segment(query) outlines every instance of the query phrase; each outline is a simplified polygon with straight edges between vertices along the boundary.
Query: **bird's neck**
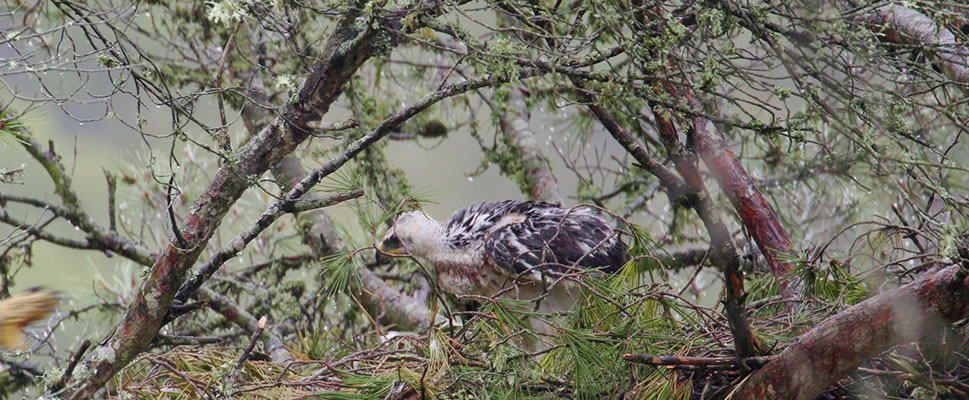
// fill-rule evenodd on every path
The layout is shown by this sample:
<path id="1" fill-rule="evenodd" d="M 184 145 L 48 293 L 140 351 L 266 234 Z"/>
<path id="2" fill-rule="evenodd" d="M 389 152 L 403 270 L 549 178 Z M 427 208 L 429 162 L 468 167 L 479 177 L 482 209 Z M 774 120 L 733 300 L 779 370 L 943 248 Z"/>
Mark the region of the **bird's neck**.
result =
<path id="1" fill-rule="evenodd" d="M 472 253 L 465 249 L 454 248 L 449 244 L 445 227 L 433 220 L 432 224 L 429 223 L 426 229 L 422 229 L 423 234 L 415 237 L 413 243 L 408 247 L 408 251 L 413 255 L 423 259 L 429 262 L 438 268 L 458 264 L 473 264 L 475 261 Z"/>
<path id="2" fill-rule="evenodd" d="M 425 224 L 417 231 L 418 233 L 412 236 L 412 242 L 407 248 L 408 252 L 415 256 L 430 260 L 434 256 L 448 249 L 444 227 L 436 221 L 431 220 L 427 220 Z"/>

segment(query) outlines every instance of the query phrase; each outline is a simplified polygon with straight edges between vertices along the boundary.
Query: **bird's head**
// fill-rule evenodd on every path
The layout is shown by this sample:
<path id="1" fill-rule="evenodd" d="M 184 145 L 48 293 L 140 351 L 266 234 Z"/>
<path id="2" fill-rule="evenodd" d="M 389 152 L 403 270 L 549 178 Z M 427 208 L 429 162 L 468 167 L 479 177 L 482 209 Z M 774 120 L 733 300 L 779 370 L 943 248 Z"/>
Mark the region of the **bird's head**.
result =
<path id="1" fill-rule="evenodd" d="M 441 242 L 442 228 L 441 224 L 420 211 L 414 211 L 402 214 L 396 218 L 393 225 L 388 231 L 381 242 L 377 246 L 377 257 L 379 263 L 386 256 L 425 256 L 431 253 L 437 245 Z"/>

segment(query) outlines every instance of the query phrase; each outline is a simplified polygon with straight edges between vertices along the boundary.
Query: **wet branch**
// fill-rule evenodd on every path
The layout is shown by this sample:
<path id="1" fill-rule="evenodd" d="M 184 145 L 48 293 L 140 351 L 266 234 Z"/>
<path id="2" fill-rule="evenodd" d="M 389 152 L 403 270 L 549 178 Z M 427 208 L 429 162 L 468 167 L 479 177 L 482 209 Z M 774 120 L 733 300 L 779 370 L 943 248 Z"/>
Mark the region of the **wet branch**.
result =
<path id="1" fill-rule="evenodd" d="M 358 189 L 350 192 L 342 193 L 321 199 L 294 201 L 281 200 L 268 208 L 258 219 L 255 223 L 233 240 L 228 243 L 199 268 L 196 273 L 181 286 L 174 298 L 175 304 L 182 304 L 188 300 L 196 290 L 226 262 L 243 251 L 247 245 L 281 216 L 289 212 L 298 212 L 298 204 L 306 202 L 310 205 L 309 209 L 320 208 L 358 197 L 363 196 L 363 191 Z"/>
<path id="2" fill-rule="evenodd" d="M 766 200 L 757 188 L 756 184 L 734 154 L 716 133 L 712 122 L 702 117 L 698 116 L 693 119 L 691 128 L 688 133 L 694 140 L 698 151 L 722 190 L 727 196 L 738 213 L 742 222 L 767 260 L 769 268 L 780 286 L 782 295 L 788 299 L 797 299 L 801 291 L 800 285 L 788 274 L 796 265 L 786 259 L 795 253 L 795 249 L 787 231 L 780 222 L 772 206 Z M 697 98 L 690 93 L 683 93 L 690 105 L 697 110 L 703 109 Z"/>
<path id="3" fill-rule="evenodd" d="M 362 18 L 361 10 L 352 7 L 341 18 L 327 40 L 320 59 L 307 76 L 297 97 L 285 112 L 242 146 L 234 155 L 237 162 L 223 164 L 190 209 L 192 213 L 180 224 L 182 239 L 169 244 L 155 262 L 140 289 L 133 298 L 122 322 L 81 364 L 86 374 L 74 374 L 62 398 L 73 399 L 89 398 L 149 345 L 165 321 L 174 297 L 186 275 L 233 204 L 251 185 L 253 178 L 260 176 L 273 164 L 292 151 L 312 133 L 309 124 L 320 120 L 340 94 L 343 86 L 370 57 L 395 45 L 399 39 L 395 25 L 410 12 L 397 13 L 394 18 L 378 19 L 359 30 L 355 19 Z M 310 187 L 302 187 L 285 200 L 294 201 Z M 429 11 L 419 7 L 410 10 L 422 13 Z"/>
<path id="4" fill-rule="evenodd" d="M 122 237 L 115 231 L 107 229 L 95 223 L 87 214 L 80 210 L 76 211 L 37 199 L 4 193 L 0 193 L 0 202 L 15 202 L 29 205 L 48 210 L 56 216 L 73 223 L 80 221 L 87 221 L 82 224 L 74 224 L 82 231 L 87 233 L 85 242 L 56 236 L 31 226 L 8 215 L 6 211 L 0 214 L 0 222 L 26 230 L 40 239 L 63 246 L 82 249 L 110 251 L 135 262 L 141 265 L 153 265 L 155 256 L 144 246 Z"/>
<path id="5" fill-rule="evenodd" d="M 969 273 L 959 265 L 952 266 L 927 274 L 909 285 L 883 293 L 836 314 L 801 336 L 765 367 L 752 374 L 732 397 L 738 400 L 755 400 L 780 398 L 806 400 L 811 399 L 869 359 L 897 345 L 918 340 L 924 335 L 936 332 L 947 324 L 966 318 L 969 313 Z"/>
<path id="6" fill-rule="evenodd" d="M 883 39 L 894 43 L 913 44 L 919 48 L 927 50 L 927 56 L 935 60 L 936 64 L 947 77 L 958 82 L 969 83 L 969 47 L 957 41 L 955 35 L 936 20 L 917 11 L 898 5 L 888 5 L 873 10 L 858 18 L 860 22 L 866 23 L 872 31 L 880 34 Z"/>

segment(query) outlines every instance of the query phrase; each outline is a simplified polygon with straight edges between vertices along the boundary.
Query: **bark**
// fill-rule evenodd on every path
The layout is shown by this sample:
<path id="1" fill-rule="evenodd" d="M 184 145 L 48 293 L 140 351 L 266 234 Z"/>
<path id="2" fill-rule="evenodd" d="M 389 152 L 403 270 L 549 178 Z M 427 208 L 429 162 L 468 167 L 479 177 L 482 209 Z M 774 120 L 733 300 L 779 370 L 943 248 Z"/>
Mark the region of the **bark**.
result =
<path id="1" fill-rule="evenodd" d="M 733 400 L 788 399 L 813 399 L 823 390 L 854 370 L 868 359 L 885 351 L 896 345 L 919 340 L 923 335 L 937 331 L 946 324 L 965 318 L 969 312 L 969 274 L 960 266 L 955 265 L 927 274 L 913 283 L 868 299 L 837 314 L 801 336 L 764 368 L 752 374 L 732 396 Z"/>
<path id="2" fill-rule="evenodd" d="M 654 112 L 661 139 L 672 159 L 677 170 L 687 183 L 697 194 L 697 199 L 693 207 L 703 222 L 710 237 L 710 247 L 714 260 L 723 273 L 726 287 L 724 305 L 734 343 L 736 356 L 742 358 L 755 356 L 760 345 L 753 333 L 746 316 L 744 277 L 741 267 L 741 259 L 737 251 L 732 234 L 726 225 L 706 188 L 697 165 L 696 156 L 689 153 L 679 140 L 679 133 L 674 123 L 661 112 Z M 672 95 L 676 95 L 675 89 L 668 89 Z"/>
<path id="3" fill-rule="evenodd" d="M 519 157 L 521 171 L 504 171 L 509 174 L 523 173 L 522 179 L 517 181 L 523 193 L 531 199 L 561 204 L 563 200 L 547 160 L 539 146 L 536 136 L 529 126 L 529 114 L 525 100 L 528 93 L 520 86 L 513 86 L 510 90 L 502 119 L 501 129 L 507 140 L 507 143 Z"/>
<path id="4" fill-rule="evenodd" d="M 703 160 L 734 207 L 747 231 L 752 237 L 767 260 L 769 268 L 780 286 L 782 297 L 789 299 L 797 299 L 801 293 L 800 286 L 789 274 L 795 265 L 784 258 L 795 254 L 794 247 L 787 231 L 781 224 L 774 210 L 758 190 L 755 183 L 732 151 L 728 149 L 722 138 L 716 135 L 712 122 L 702 117 L 695 117 L 689 134 L 692 137 Z M 697 110 L 703 110 L 702 106 L 692 94 L 686 94 L 692 107 Z"/>
<path id="5" fill-rule="evenodd" d="M 89 398 L 150 344 L 164 321 L 176 292 L 184 280 L 188 272 L 230 208 L 249 186 L 252 180 L 259 177 L 273 164 L 289 153 L 310 134 L 308 124 L 320 120 L 338 96 L 343 85 L 367 59 L 383 49 L 378 45 L 396 42 L 397 36 L 387 33 L 395 31 L 387 26 L 369 27 L 362 31 L 355 30 L 355 19 L 362 16 L 355 11 L 348 11 L 328 40 L 321 61 L 314 66 L 300 91 L 297 102 L 288 109 L 284 116 L 276 119 L 248 142 L 234 155 L 235 161 L 225 163 L 193 205 L 190 214 L 183 222 L 180 230 L 182 237 L 176 237 L 159 256 L 129 307 L 122 321 L 81 364 L 68 384 L 63 397 L 69 399 Z M 397 24 L 397 19 L 381 20 L 385 24 Z"/>
<path id="6" fill-rule="evenodd" d="M 883 35 L 886 41 L 918 45 L 930 57 L 947 77 L 955 81 L 963 83 L 969 83 L 969 47 L 959 44 L 956 39 L 955 35 L 935 20 L 915 10 L 895 5 L 889 5 L 875 9 L 860 18 L 861 22 L 868 24 L 871 30 Z"/>

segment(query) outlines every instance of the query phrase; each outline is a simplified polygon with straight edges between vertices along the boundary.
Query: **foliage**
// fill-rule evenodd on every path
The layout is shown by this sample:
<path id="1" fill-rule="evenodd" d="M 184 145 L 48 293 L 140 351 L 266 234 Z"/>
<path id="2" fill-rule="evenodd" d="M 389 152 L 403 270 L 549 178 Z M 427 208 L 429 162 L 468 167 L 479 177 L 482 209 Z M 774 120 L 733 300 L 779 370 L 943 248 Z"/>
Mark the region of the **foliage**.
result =
<path id="1" fill-rule="evenodd" d="M 56 392 L 72 360 L 104 355 L 103 347 L 78 355 L 74 336 L 100 344 L 147 286 L 175 289 L 223 249 L 237 249 L 187 302 L 174 304 L 154 339 L 148 339 L 99 396 L 146 398 L 236 397 L 241 398 L 725 398 L 751 370 L 736 363 L 711 367 L 681 363 L 669 368 L 632 363 L 627 354 L 734 358 L 736 318 L 748 323 L 763 355 L 775 355 L 824 319 L 945 265 L 967 263 L 969 149 L 964 144 L 968 117 L 965 7 L 954 3 L 847 1 L 740 2 L 534 1 L 159 1 L 15 2 L 0 6 L 1 45 L 14 49 L 0 60 L 0 144 L 13 150 L 0 161 L 0 249 L 0 295 L 9 294 L 51 246 L 113 257 L 93 259 L 99 269 L 72 289 L 61 315 L 29 332 L 34 346 L 0 376 L 0 397 Z M 616 225 L 629 249 L 629 261 L 614 275 L 597 271 L 565 277 L 556 284 L 574 288 L 574 307 L 560 315 L 542 314 L 531 301 L 503 297 L 459 296 L 441 291 L 432 265 L 406 256 L 382 263 L 372 249 L 402 211 L 454 208 L 496 196 L 532 197 L 534 169 L 546 168 L 566 202 L 595 205 Z M 969 353 L 965 322 L 947 327 L 941 339 L 892 347 L 820 395 L 824 398 L 867 395 L 905 398 L 965 396 L 969 364 L 944 355 Z M 362 189 L 365 195 L 335 208 L 286 214 L 257 224 L 275 205 L 294 206 L 285 196 L 310 171 L 321 181 L 303 197 L 327 198 Z M 758 242 L 756 220 L 737 203 L 753 194 L 764 196 L 793 250 L 778 253 Z M 199 247 L 183 248 L 184 232 L 209 216 L 193 215 L 206 200 L 231 205 Z M 185 272 L 159 284 L 152 263 L 167 249 L 201 255 Z M 926 17 L 928 35 L 914 34 L 879 17 L 888 6 Z M 735 158 L 744 173 L 732 182 L 750 183 L 742 192 L 728 189 L 713 157 Z M 270 320 L 254 351 L 246 352 L 259 316 Z M 99 137 L 88 147 L 75 146 L 60 130 Z M 699 144 L 704 131 L 725 143 L 711 154 Z M 507 132 L 516 122 L 532 131 L 525 144 Z M 619 138 L 622 132 L 656 163 L 650 166 Z M 109 194 L 93 188 L 103 163 Z M 240 197 L 224 196 L 226 181 L 246 189 Z M 409 312 L 420 312 L 430 323 L 408 327 Z M 344 72 L 359 61 L 344 82 L 319 71 Z M 723 222 L 727 238 L 715 238 L 712 219 Z M 115 141 L 136 149 L 119 160 Z M 740 276 L 741 296 L 722 283 Z M 665 181 L 655 170 L 670 171 L 683 187 Z M 784 292 L 781 282 L 795 282 L 797 297 Z M 774 274 L 777 263 L 794 266 L 787 274 Z M 275 153 L 296 136 L 293 152 Z M 249 242 L 237 238 L 252 229 L 258 234 Z M 740 313 L 721 306 L 739 300 Z M 98 324 L 79 323 L 94 313 Z M 235 368 L 243 352 L 251 359 Z"/>

